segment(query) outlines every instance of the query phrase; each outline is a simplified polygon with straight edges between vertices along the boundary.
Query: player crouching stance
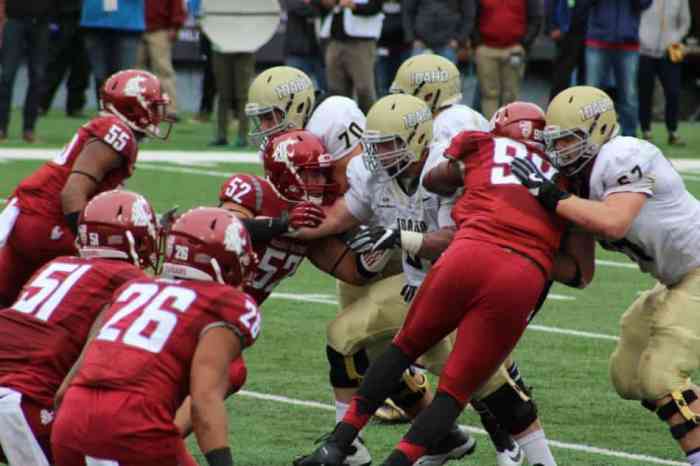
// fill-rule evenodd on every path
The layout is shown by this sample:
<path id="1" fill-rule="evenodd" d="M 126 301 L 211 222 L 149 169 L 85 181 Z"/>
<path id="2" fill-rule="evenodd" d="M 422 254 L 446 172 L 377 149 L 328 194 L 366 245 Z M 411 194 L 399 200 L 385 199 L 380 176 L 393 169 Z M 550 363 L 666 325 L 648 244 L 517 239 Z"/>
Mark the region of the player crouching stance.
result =
<path id="1" fill-rule="evenodd" d="M 192 422 L 199 446 L 210 466 L 229 466 L 233 464 L 228 442 L 228 422 L 224 399 L 229 386 L 228 368 L 244 348 L 253 344 L 260 331 L 260 314 L 252 299 L 240 290 L 257 261 L 247 231 L 232 213 L 218 208 L 197 208 L 186 213 L 175 222 L 167 237 L 162 278 L 145 278 L 130 281 L 119 289 L 105 315 L 106 323 L 87 347 L 59 408 L 51 439 L 56 466 L 95 465 L 144 466 L 149 465 L 178 466 L 177 450 L 182 441 L 173 420 L 176 411 L 189 392 L 192 399 Z"/>

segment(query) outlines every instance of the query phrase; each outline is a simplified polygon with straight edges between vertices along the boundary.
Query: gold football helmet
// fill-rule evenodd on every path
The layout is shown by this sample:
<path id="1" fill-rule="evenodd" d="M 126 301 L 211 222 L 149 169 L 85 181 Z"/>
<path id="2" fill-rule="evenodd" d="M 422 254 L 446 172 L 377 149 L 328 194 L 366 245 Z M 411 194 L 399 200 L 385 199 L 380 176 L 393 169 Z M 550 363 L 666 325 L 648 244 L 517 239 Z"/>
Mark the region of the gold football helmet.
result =
<path id="1" fill-rule="evenodd" d="M 543 133 L 548 155 L 555 167 L 567 175 L 572 175 L 578 172 L 594 157 L 598 154 L 602 145 L 618 134 L 619 127 L 613 101 L 605 92 L 597 88 L 589 86 L 575 86 L 562 91 L 550 102 L 546 115 L 546 126 Z"/>
<path id="2" fill-rule="evenodd" d="M 258 75 L 250 85 L 245 113 L 253 121 L 250 137 L 259 138 L 269 137 L 291 128 L 303 130 L 311 114 L 315 101 L 315 90 L 312 80 L 302 71 L 293 67 L 283 66 L 276 66 L 268 69 Z"/>
<path id="3" fill-rule="evenodd" d="M 387 181 L 397 176 L 405 170 L 411 163 L 419 161 L 425 152 L 432 137 L 432 113 L 426 103 L 420 99 L 409 95 L 396 94 L 383 97 L 373 105 L 367 115 L 366 128 L 363 137 L 363 142 L 365 149 L 363 160 L 368 170 L 378 175 L 380 180 Z"/>
<path id="4" fill-rule="evenodd" d="M 449 60 L 438 55 L 425 53 L 417 55 L 404 61 L 397 71 L 395 78 L 390 88 L 390 93 L 400 93 L 412 95 L 424 100 L 429 105 L 432 112 L 453 104 L 460 102 L 462 98 L 460 73 L 456 66 Z"/>

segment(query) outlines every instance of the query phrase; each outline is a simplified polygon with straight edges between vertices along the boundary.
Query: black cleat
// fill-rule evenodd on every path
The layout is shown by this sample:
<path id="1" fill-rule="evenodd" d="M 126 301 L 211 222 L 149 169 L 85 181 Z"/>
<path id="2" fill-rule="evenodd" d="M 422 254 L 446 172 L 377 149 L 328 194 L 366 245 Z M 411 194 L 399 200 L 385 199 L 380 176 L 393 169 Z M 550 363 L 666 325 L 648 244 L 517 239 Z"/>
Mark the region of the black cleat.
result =
<path id="1" fill-rule="evenodd" d="M 336 443 L 329 440 L 329 436 L 326 436 L 321 439 L 322 443 L 314 452 L 309 455 L 303 456 L 294 460 L 293 463 L 294 466 L 343 466 L 346 457 L 353 454 L 354 451 L 344 450 Z"/>
<path id="2" fill-rule="evenodd" d="M 462 458 L 473 453 L 476 447 L 476 441 L 464 430 L 456 425 L 439 443 L 436 447 L 428 450 L 425 455 L 419 458 L 416 462 L 414 466 L 441 466 L 450 460 Z"/>

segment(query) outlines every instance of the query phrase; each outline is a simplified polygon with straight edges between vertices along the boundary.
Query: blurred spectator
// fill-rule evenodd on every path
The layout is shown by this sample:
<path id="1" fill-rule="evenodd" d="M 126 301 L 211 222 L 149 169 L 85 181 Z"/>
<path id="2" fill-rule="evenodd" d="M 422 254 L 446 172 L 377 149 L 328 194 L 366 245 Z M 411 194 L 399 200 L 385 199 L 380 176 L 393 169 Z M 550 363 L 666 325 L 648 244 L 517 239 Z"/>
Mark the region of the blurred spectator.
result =
<path id="1" fill-rule="evenodd" d="M 193 116 L 193 121 L 201 123 L 208 122 L 214 105 L 214 99 L 217 93 L 216 88 L 216 83 L 213 70 L 212 55 L 212 44 L 208 37 L 204 32 L 200 30 L 199 35 L 199 48 L 200 54 L 203 60 L 202 68 L 201 94 L 199 107 L 197 115 Z"/>
<path id="2" fill-rule="evenodd" d="M 4 0 L 0 0 L 0 47 L 2 47 L 2 33 L 6 19 L 5 9 L 5 5 L 6 1 Z"/>
<path id="3" fill-rule="evenodd" d="M 620 123 L 622 136 L 635 136 L 638 116 L 637 78 L 639 61 L 639 25 L 641 13 L 650 6 L 652 0 L 607 0 L 594 2 L 590 10 L 586 39 L 586 78 L 588 84 L 600 88 L 604 87 L 612 71 L 617 92 L 615 101 Z"/>
<path id="4" fill-rule="evenodd" d="M 353 91 L 357 96 L 358 104 L 363 112 L 367 113 L 376 98 L 374 71 L 374 64 L 376 56 L 376 41 L 380 37 L 384 15 L 381 11 L 383 0 L 345 0 L 310 0 L 311 4 L 318 7 L 327 14 L 324 19 L 320 35 L 322 39 L 330 38 L 325 57 L 327 85 L 329 94 L 353 97 Z"/>
<path id="5" fill-rule="evenodd" d="M 377 44 L 377 57 L 375 67 L 375 75 L 377 92 L 380 97 L 388 94 L 390 86 L 401 63 L 410 56 L 411 46 L 405 39 L 401 7 L 402 9 L 401 0 L 385 0 L 382 6 L 382 10 L 385 16 L 380 37 Z"/>
<path id="6" fill-rule="evenodd" d="M 557 45 L 557 54 L 553 63 L 552 76 L 552 84 L 550 92 L 550 100 L 562 91 L 572 85 L 572 74 L 576 71 L 576 80 L 578 85 L 585 84 L 585 42 L 588 16 L 592 0 L 549 0 L 548 10 L 549 26 L 549 36 Z"/>
<path id="7" fill-rule="evenodd" d="M 320 9 L 312 5 L 309 0 L 283 0 L 282 5 L 287 11 L 287 20 L 284 49 L 285 57 L 285 64 L 302 70 L 314 80 L 318 90 L 325 91 L 326 86 L 324 62 L 317 32 L 317 19 L 320 14 Z"/>
<path id="8" fill-rule="evenodd" d="M 3 46 L 0 52 L 0 62 L 2 69 L 0 75 L 0 141 L 7 139 L 13 88 L 17 72 L 22 60 L 26 58 L 29 80 L 23 110 L 23 139 L 31 144 L 36 141 L 34 131 L 38 113 L 40 92 L 47 60 L 49 36 L 48 18 L 54 13 L 54 0 L 7 0 L 5 5 L 6 21 L 3 31 Z"/>
<path id="9" fill-rule="evenodd" d="M 224 53 L 219 51 L 216 44 L 212 44 L 213 54 L 212 58 L 213 68 L 218 93 L 217 108 L 217 125 L 216 138 L 210 145 L 217 146 L 223 146 L 228 145 L 228 129 L 232 104 L 235 109 L 235 114 L 238 118 L 238 132 L 237 147 L 244 147 L 248 145 L 247 139 L 248 131 L 248 120 L 245 114 L 245 106 L 247 102 L 248 89 L 254 77 L 255 71 L 255 53 Z"/>
<path id="10" fill-rule="evenodd" d="M 412 55 L 423 53 L 429 50 L 448 59 L 454 63 L 457 63 L 457 52 L 460 47 L 466 44 L 470 34 L 472 25 L 467 19 L 473 17 L 474 3 L 470 0 L 404 0 L 403 13 L 403 25 L 406 38 L 412 45 Z"/>
<path id="11" fill-rule="evenodd" d="M 138 55 L 138 67 L 149 70 L 157 76 L 161 83 L 164 90 L 170 98 L 171 103 L 167 110 L 170 118 L 177 122 L 176 76 L 172 61 L 172 52 L 173 44 L 177 39 L 179 30 L 184 25 L 186 18 L 186 11 L 182 0 L 145 0 L 146 22 L 146 31 L 143 35 Z"/>
<path id="12" fill-rule="evenodd" d="M 80 21 L 82 0 L 65 0 L 57 3 L 57 16 L 51 19 L 50 31 L 50 39 L 46 72 L 42 87 L 40 101 L 40 110 L 43 114 L 50 109 L 55 94 L 67 73 L 68 75 L 66 86 L 67 90 L 67 95 L 65 111 L 69 117 L 83 118 L 82 112 L 86 102 L 86 91 L 89 86 L 90 65 L 83 37 L 83 32 L 80 28 Z"/>
<path id="13" fill-rule="evenodd" d="M 673 55 L 673 48 L 678 47 L 690 28 L 690 12 L 688 0 L 653 0 L 651 7 L 644 11 L 641 17 L 639 34 L 640 40 L 640 55 L 638 80 L 639 88 L 639 118 L 643 136 L 647 141 L 651 138 L 652 101 L 655 76 L 659 78 L 663 88 L 665 99 L 665 121 L 668 134 L 668 143 L 672 145 L 684 145 L 677 135 L 679 104 L 681 89 L 681 59 L 677 60 Z"/>
<path id="14" fill-rule="evenodd" d="M 539 32 L 543 19 L 543 5 L 541 0 L 469 0 L 473 3 L 466 11 L 470 30 L 474 30 L 473 36 L 476 44 L 476 64 L 483 114 L 489 119 L 499 107 L 518 99 L 520 83 L 524 74 L 527 50 Z"/>
<path id="15" fill-rule="evenodd" d="M 136 65 L 138 49 L 142 33 L 145 29 L 145 13 L 144 0 L 84 0 L 81 17 L 81 25 L 85 30 L 85 42 L 93 73 L 95 77 L 95 88 L 97 100 L 99 101 L 99 91 L 105 79 L 117 71 L 132 68 Z"/>

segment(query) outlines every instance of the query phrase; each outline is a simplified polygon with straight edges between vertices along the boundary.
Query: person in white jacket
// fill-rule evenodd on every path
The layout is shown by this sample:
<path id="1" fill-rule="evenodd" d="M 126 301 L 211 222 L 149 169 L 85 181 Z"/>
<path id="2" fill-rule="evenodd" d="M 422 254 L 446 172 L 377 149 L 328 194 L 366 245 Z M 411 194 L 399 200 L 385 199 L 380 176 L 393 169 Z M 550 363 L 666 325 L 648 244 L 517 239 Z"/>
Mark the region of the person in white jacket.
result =
<path id="1" fill-rule="evenodd" d="M 677 134 L 679 105 L 681 86 L 681 69 L 682 53 L 678 54 L 681 41 L 690 28 L 691 18 L 688 0 L 653 0 L 652 6 L 642 13 L 640 25 L 640 54 L 638 80 L 639 88 L 639 118 L 644 139 L 651 140 L 652 101 L 655 78 L 658 76 L 663 88 L 665 99 L 665 121 L 668 132 L 668 145 L 686 145 Z"/>

